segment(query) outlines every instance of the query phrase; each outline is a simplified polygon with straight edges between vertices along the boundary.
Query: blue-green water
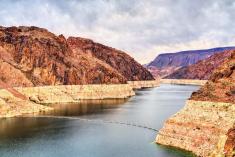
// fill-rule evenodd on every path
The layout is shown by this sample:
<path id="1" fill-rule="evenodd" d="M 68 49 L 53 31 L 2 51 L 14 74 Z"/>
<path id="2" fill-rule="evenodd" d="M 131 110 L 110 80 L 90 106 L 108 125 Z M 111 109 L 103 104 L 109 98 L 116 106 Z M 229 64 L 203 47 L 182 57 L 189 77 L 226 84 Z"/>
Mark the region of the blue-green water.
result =
<path id="1" fill-rule="evenodd" d="M 197 90 L 199 86 L 168 85 L 164 84 L 157 88 L 138 90 L 137 95 L 129 99 L 124 100 L 87 101 L 80 104 L 58 104 L 52 105 L 57 109 L 56 112 L 49 114 L 57 116 L 65 116 L 69 118 L 53 118 L 49 117 L 31 118 L 18 118 L 0 119 L 0 157 L 174 157 L 187 156 L 187 153 L 164 148 L 153 143 L 156 136 L 156 132 L 143 128 L 133 126 L 114 123 L 104 123 L 101 121 L 111 121 L 137 124 L 150 127 L 151 128 L 160 129 L 167 118 L 183 107 L 186 99 L 190 96 L 191 92 Z M 76 119 L 76 117 L 86 119 L 90 119 L 93 121 L 87 121 Z M 71 119 L 70 117 L 75 117 Z"/>

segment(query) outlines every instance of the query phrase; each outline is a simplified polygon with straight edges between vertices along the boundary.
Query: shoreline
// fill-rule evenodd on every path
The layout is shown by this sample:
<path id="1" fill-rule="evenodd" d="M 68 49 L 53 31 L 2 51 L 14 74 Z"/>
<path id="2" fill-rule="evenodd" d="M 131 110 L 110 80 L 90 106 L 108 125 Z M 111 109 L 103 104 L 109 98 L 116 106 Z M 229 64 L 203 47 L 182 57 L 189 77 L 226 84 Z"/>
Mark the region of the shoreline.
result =
<path id="1" fill-rule="evenodd" d="M 160 85 L 158 80 L 153 80 L 149 81 L 128 81 L 128 84 L 111 84 L 77 85 L 69 85 L 51 86 L 29 87 L 18 87 L 12 88 L 23 95 L 28 99 L 22 100 L 21 98 L 15 97 L 14 93 L 12 93 L 7 89 L 0 89 L 0 118 L 14 117 L 19 116 L 23 114 L 30 113 L 47 112 L 45 111 L 53 110 L 53 108 L 44 105 L 42 104 L 63 103 L 74 103 L 79 102 L 82 100 L 92 100 L 115 99 L 124 99 L 135 95 L 135 91 L 136 89 L 156 87 Z"/>
<path id="2" fill-rule="evenodd" d="M 188 85 L 197 85 L 202 86 L 208 81 L 206 80 L 197 80 L 183 79 L 162 79 L 161 78 L 160 83 L 173 84 Z"/>
<path id="3" fill-rule="evenodd" d="M 226 146 L 226 141 L 230 140 L 227 135 L 229 130 L 232 129 L 235 123 L 235 109 L 234 104 L 228 103 L 217 102 L 201 101 L 188 100 L 183 108 L 175 114 L 165 121 L 164 125 L 157 135 L 155 142 L 161 145 L 170 146 L 192 152 L 198 156 L 206 157 L 210 156 L 211 157 L 218 154 L 224 156 L 224 149 L 230 145 Z"/>

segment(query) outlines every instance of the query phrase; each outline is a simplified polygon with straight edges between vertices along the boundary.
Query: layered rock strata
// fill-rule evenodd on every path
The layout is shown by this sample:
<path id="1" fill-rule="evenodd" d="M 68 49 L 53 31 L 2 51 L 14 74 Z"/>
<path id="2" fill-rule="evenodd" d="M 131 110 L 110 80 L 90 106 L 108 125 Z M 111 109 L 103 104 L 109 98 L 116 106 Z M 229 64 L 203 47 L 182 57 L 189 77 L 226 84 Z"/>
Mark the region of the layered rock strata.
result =
<path id="1" fill-rule="evenodd" d="M 166 121 L 163 127 L 159 132 L 156 138 L 157 143 L 165 145 L 172 146 L 193 152 L 197 155 L 205 157 L 212 156 L 213 154 L 220 155 L 224 155 L 223 147 L 224 148 L 227 137 L 226 135 L 233 126 L 235 121 L 235 105 L 230 103 L 209 102 L 203 101 L 196 101 L 190 100 L 186 103 L 185 107 Z"/>
<path id="2" fill-rule="evenodd" d="M 0 94 L 0 118 L 4 118 L 11 117 L 20 116 L 24 114 L 44 112 L 52 110 L 54 110 L 50 107 L 38 104 L 28 100 L 23 100 L 16 97 L 9 92 L 7 91 L 1 91 Z"/>
<path id="3" fill-rule="evenodd" d="M 105 85 L 80 85 L 54 86 L 32 87 L 20 88 L 16 89 L 28 97 L 32 101 L 36 102 L 37 103 L 62 103 L 79 102 L 80 100 L 93 99 L 110 99 L 127 98 L 131 96 L 136 95 L 135 94 L 132 88 L 128 84 L 112 85 L 107 85 L 103 84 Z"/>
<path id="4" fill-rule="evenodd" d="M 83 100 L 100 99 L 98 100 L 107 99 L 124 99 L 129 97 L 135 95 L 135 93 L 133 89 L 137 89 L 145 87 L 154 87 L 159 85 L 159 81 L 134 81 L 127 84 L 115 84 L 109 85 L 111 84 L 89 85 L 68 85 L 52 86 L 30 87 L 16 87 L 10 90 L 6 89 L 0 89 L 0 117 L 9 117 L 16 116 L 28 113 L 47 111 L 53 109 L 48 107 L 40 105 L 38 104 L 62 103 L 73 103 L 80 102 Z M 22 96 L 27 99 L 23 99 L 11 91 L 16 91 Z"/>

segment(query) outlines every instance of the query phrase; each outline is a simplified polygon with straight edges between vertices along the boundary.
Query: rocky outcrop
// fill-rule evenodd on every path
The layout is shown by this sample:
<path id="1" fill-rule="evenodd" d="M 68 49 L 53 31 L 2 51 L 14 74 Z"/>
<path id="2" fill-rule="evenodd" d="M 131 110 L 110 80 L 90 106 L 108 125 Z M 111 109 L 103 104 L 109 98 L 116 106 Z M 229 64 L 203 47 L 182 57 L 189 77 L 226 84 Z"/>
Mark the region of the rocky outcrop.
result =
<path id="1" fill-rule="evenodd" d="M 152 80 L 154 80 L 154 79 L 150 72 L 146 70 L 143 66 L 138 63 L 131 57 L 122 51 L 100 44 L 88 39 L 76 37 L 69 37 L 68 39 L 68 43 L 72 50 L 82 54 L 87 54 L 100 60 L 107 64 L 111 67 L 115 69 L 123 76 L 129 81 Z"/>
<path id="2" fill-rule="evenodd" d="M 233 127 L 235 120 L 235 104 L 201 101 L 188 101 L 183 109 L 171 117 L 165 122 L 164 126 L 157 135 L 156 142 L 165 145 L 172 146 L 186 150 L 191 151 L 199 156 L 208 157 L 213 155 L 224 155 L 223 149 L 225 145 L 227 138 L 226 133 Z"/>
<path id="3" fill-rule="evenodd" d="M 208 80 L 212 74 L 215 69 L 222 64 L 227 61 L 231 54 L 234 50 L 229 50 L 231 51 L 223 51 L 225 52 L 215 54 L 208 58 L 200 61 L 195 64 L 183 67 L 177 70 L 171 74 L 165 77 L 167 79 L 193 79 L 204 80 Z"/>
<path id="4" fill-rule="evenodd" d="M 34 27 L 27 27 L 21 26 L 19 27 L 0 27 L 0 104 L 0 117 L 15 116 L 25 113 L 32 112 L 38 112 L 42 110 L 47 110 L 47 108 L 37 104 L 38 103 L 69 102 L 76 102 L 81 99 L 97 99 L 120 98 L 125 98 L 134 95 L 131 85 L 127 85 L 127 81 L 143 81 L 154 80 L 151 74 L 131 57 L 123 52 L 94 42 L 91 40 L 71 37 L 67 40 L 62 34 L 58 36 L 42 28 Z M 145 86 L 150 86 L 147 82 Z M 145 84 L 140 84 L 141 87 Z"/>
<path id="5" fill-rule="evenodd" d="M 169 75 L 180 68 L 195 64 L 199 61 L 207 58 L 217 53 L 219 53 L 228 50 L 234 50 L 235 48 L 235 47 L 223 47 L 219 48 L 215 48 L 203 50 L 198 50 L 184 51 L 173 53 L 169 53 L 161 54 L 158 56 L 151 62 L 147 65 L 148 69 L 156 76 L 154 77 L 164 77 Z"/>
<path id="6" fill-rule="evenodd" d="M 161 78 L 160 83 L 173 84 L 189 85 L 199 85 L 201 86 L 206 84 L 207 80 L 197 80 L 183 79 L 162 79 Z"/>
<path id="7" fill-rule="evenodd" d="M 21 115 L 34 113 L 45 112 L 52 110 L 53 110 L 51 107 L 43 106 L 28 100 L 23 100 L 12 95 L 10 91 L 4 90 L 4 93 L 1 89 L 0 94 L 0 118 L 5 118 L 10 117 L 21 116 Z"/>
<path id="8" fill-rule="evenodd" d="M 114 70 L 110 69 L 86 56 L 87 55 L 80 56 L 71 50 L 67 43 L 66 39 L 61 35 L 57 36 L 44 29 L 35 27 L 1 27 L 0 30 L 0 62 L 2 71 L 0 72 L 2 81 L 13 86 L 31 86 L 54 85 L 84 84 L 103 83 L 125 83 L 126 79 Z"/>
<path id="9" fill-rule="evenodd" d="M 123 99 L 135 95 L 135 94 L 131 86 L 127 84 L 112 85 L 108 85 L 102 84 L 104 85 L 69 85 L 53 86 L 33 87 L 17 88 L 17 90 L 27 96 L 30 100 L 40 104 L 49 103 L 65 103 L 78 102 L 81 100 L 103 99 L 116 99 L 120 98 Z"/>
<path id="10" fill-rule="evenodd" d="M 123 52 L 94 42 L 92 41 L 79 38 L 69 38 L 68 42 L 63 35 L 57 36 L 45 29 L 34 27 L 22 27 L 0 27 L 0 80 L 11 86 L 22 86 L 27 87 L 32 86 L 55 85 L 68 85 L 91 84 L 121 84 L 125 83 L 129 80 L 149 80 L 153 79 L 152 75 L 144 68 L 132 58 Z"/>
<path id="11" fill-rule="evenodd" d="M 160 131 L 156 138 L 156 142 L 160 144 L 172 146 L 187 150 L 192 152 L 199 156 L 208 157 L 208 156 L 215 157 L 219 156 L 230 157 L 234 157 L 235 147 L 235 133 L 234 129 L 235 121 L 235 92 L 234 88 L 235 84 L 235 51 L 233 51 L 230 58 L 215 70 L 210 78 L 205 85 L 200 88 L 197 92 L 194 92 L 184 108 L 166 121 L 163 127 Z"/>
<path id="12" fill-rule="evenodd" d="M 190 99 L 193 100 L 205 101 L 222 102 L 226 102 L 235 104 L 235 51 L 233 51 L 231 56 L 229 57 L 227 61 L 215 70 L 213 74 L 210 78 L 208 82 L 196 92 L 193 93 Z"/>
<path id="13" fill-rule="evenodd" d="M 133 88 L 134 89 L 139 89 L 143 87 L 155 87 L 159 85 L 159 81 L 131 81 L 127 83 L 129 84 L 115 84 L 109 85 L 105 84 L 95 85 L 69 85 L 51 86 L 29 87 L 15 87 L 14 90 L 15 90 L 23 95 L 28 99 L 33 102 L 41 104 L 50 103 L 63 103 L 80 102 L 80 100 L 105 99 L 123 99 L 135 95 Z M 0 97 L 5 98 L 10 98 L 13 94 L 7 90 L 3 89 L 1 90 L 0 91 Z"/>

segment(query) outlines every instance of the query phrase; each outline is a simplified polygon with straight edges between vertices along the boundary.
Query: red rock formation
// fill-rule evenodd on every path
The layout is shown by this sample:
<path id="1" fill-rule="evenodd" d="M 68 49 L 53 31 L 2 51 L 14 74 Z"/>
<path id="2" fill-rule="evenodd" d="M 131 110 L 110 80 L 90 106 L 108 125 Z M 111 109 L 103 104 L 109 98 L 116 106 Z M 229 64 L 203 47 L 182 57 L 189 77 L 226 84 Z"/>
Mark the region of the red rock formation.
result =
<path id="1" fill-rule="evenodd" d="M 129 81 L 148 80 L 152 80 L 154 79 L 150 72 L 147 71 L 143 66 L 138 63 L 131 57 L 125 53 L 116 49 L 102 45 L 103 44 L 96 43 L 91 40 L 77 37 L 69 37 L 68 39 L 68 43 L 72 49 L 77 51 L 78 52 L 88 54 L 104 62 L 110 66 L 111 67 L 115 69 L 121 74 Z"/>
<path id="2" fill-rule="evenodd" d="M 227 134 L 228 139 L 227 140 L 224 147 L 224 151 L 227 156 L 230 157 L 234 156 L 235 144 L 235 126 L 229 130 Z"/>
<path id="3" fill-rule="evenodd" d="M 170 79 L 195 79 L 204 80 L 208 80 L 214 70 L 224 62 L 226 61 L 231 54 L 232 50 L 227 50 L 223 52 L 215 54 L 210 57 L 200 61 L 195 64 L 180 68 L 171 74 L 165 77 L 165 78 Z"/>
<path id="4" fill-rule="evenodd" d="M 81 48 L 77 47 L 70 47 L 63 35 L 57 36 L 45 29 L 34 27 L 0 27 L 0 80 L 12 86 L 30 86 L 53 85 L 83 84 L 118 83 L 124 83 L 131 78 L 134 80 L 143 80 L 152 78 L 152 75 L 150 74 L 135 61 L 124 58 L 121 59 L 126 61 L 118 62 L 116 66 L 110 66 L 114 64 L 108 64 L 102 60 L 84 51 L 84 47 Z M 117 58 L 120 60 L 120 56 L 128 56 L 123 53 L 119 54 L 120 51 L 113 49 L 112 54 L 108 51 L 104 51 L 102 50 L 108 48 L 100 44 L 96 44 L 94 48 L 91 45 L 90 49 L 94 49 L 97 54 L 111 58 L 111 62 Z M 123 67 L 127 67 L 127 72 L 124 76 L 123 73 L 119 73 L 120 69 L 124 71 Z M 129 72 L 131 66 L 132 73 Z M 125 66 L 121 64 L 126 63 Z"/>
<path id="5" fill-rule="evenodd" d="M 216 102 L 223 102 L 234 103 L 235 105 L 235 51 L 232 51 L 230 57 L 220 66 L 215 70 L 207 83 L 196 92 L 192 93 L 191 100 L 211 101 Z"/>

